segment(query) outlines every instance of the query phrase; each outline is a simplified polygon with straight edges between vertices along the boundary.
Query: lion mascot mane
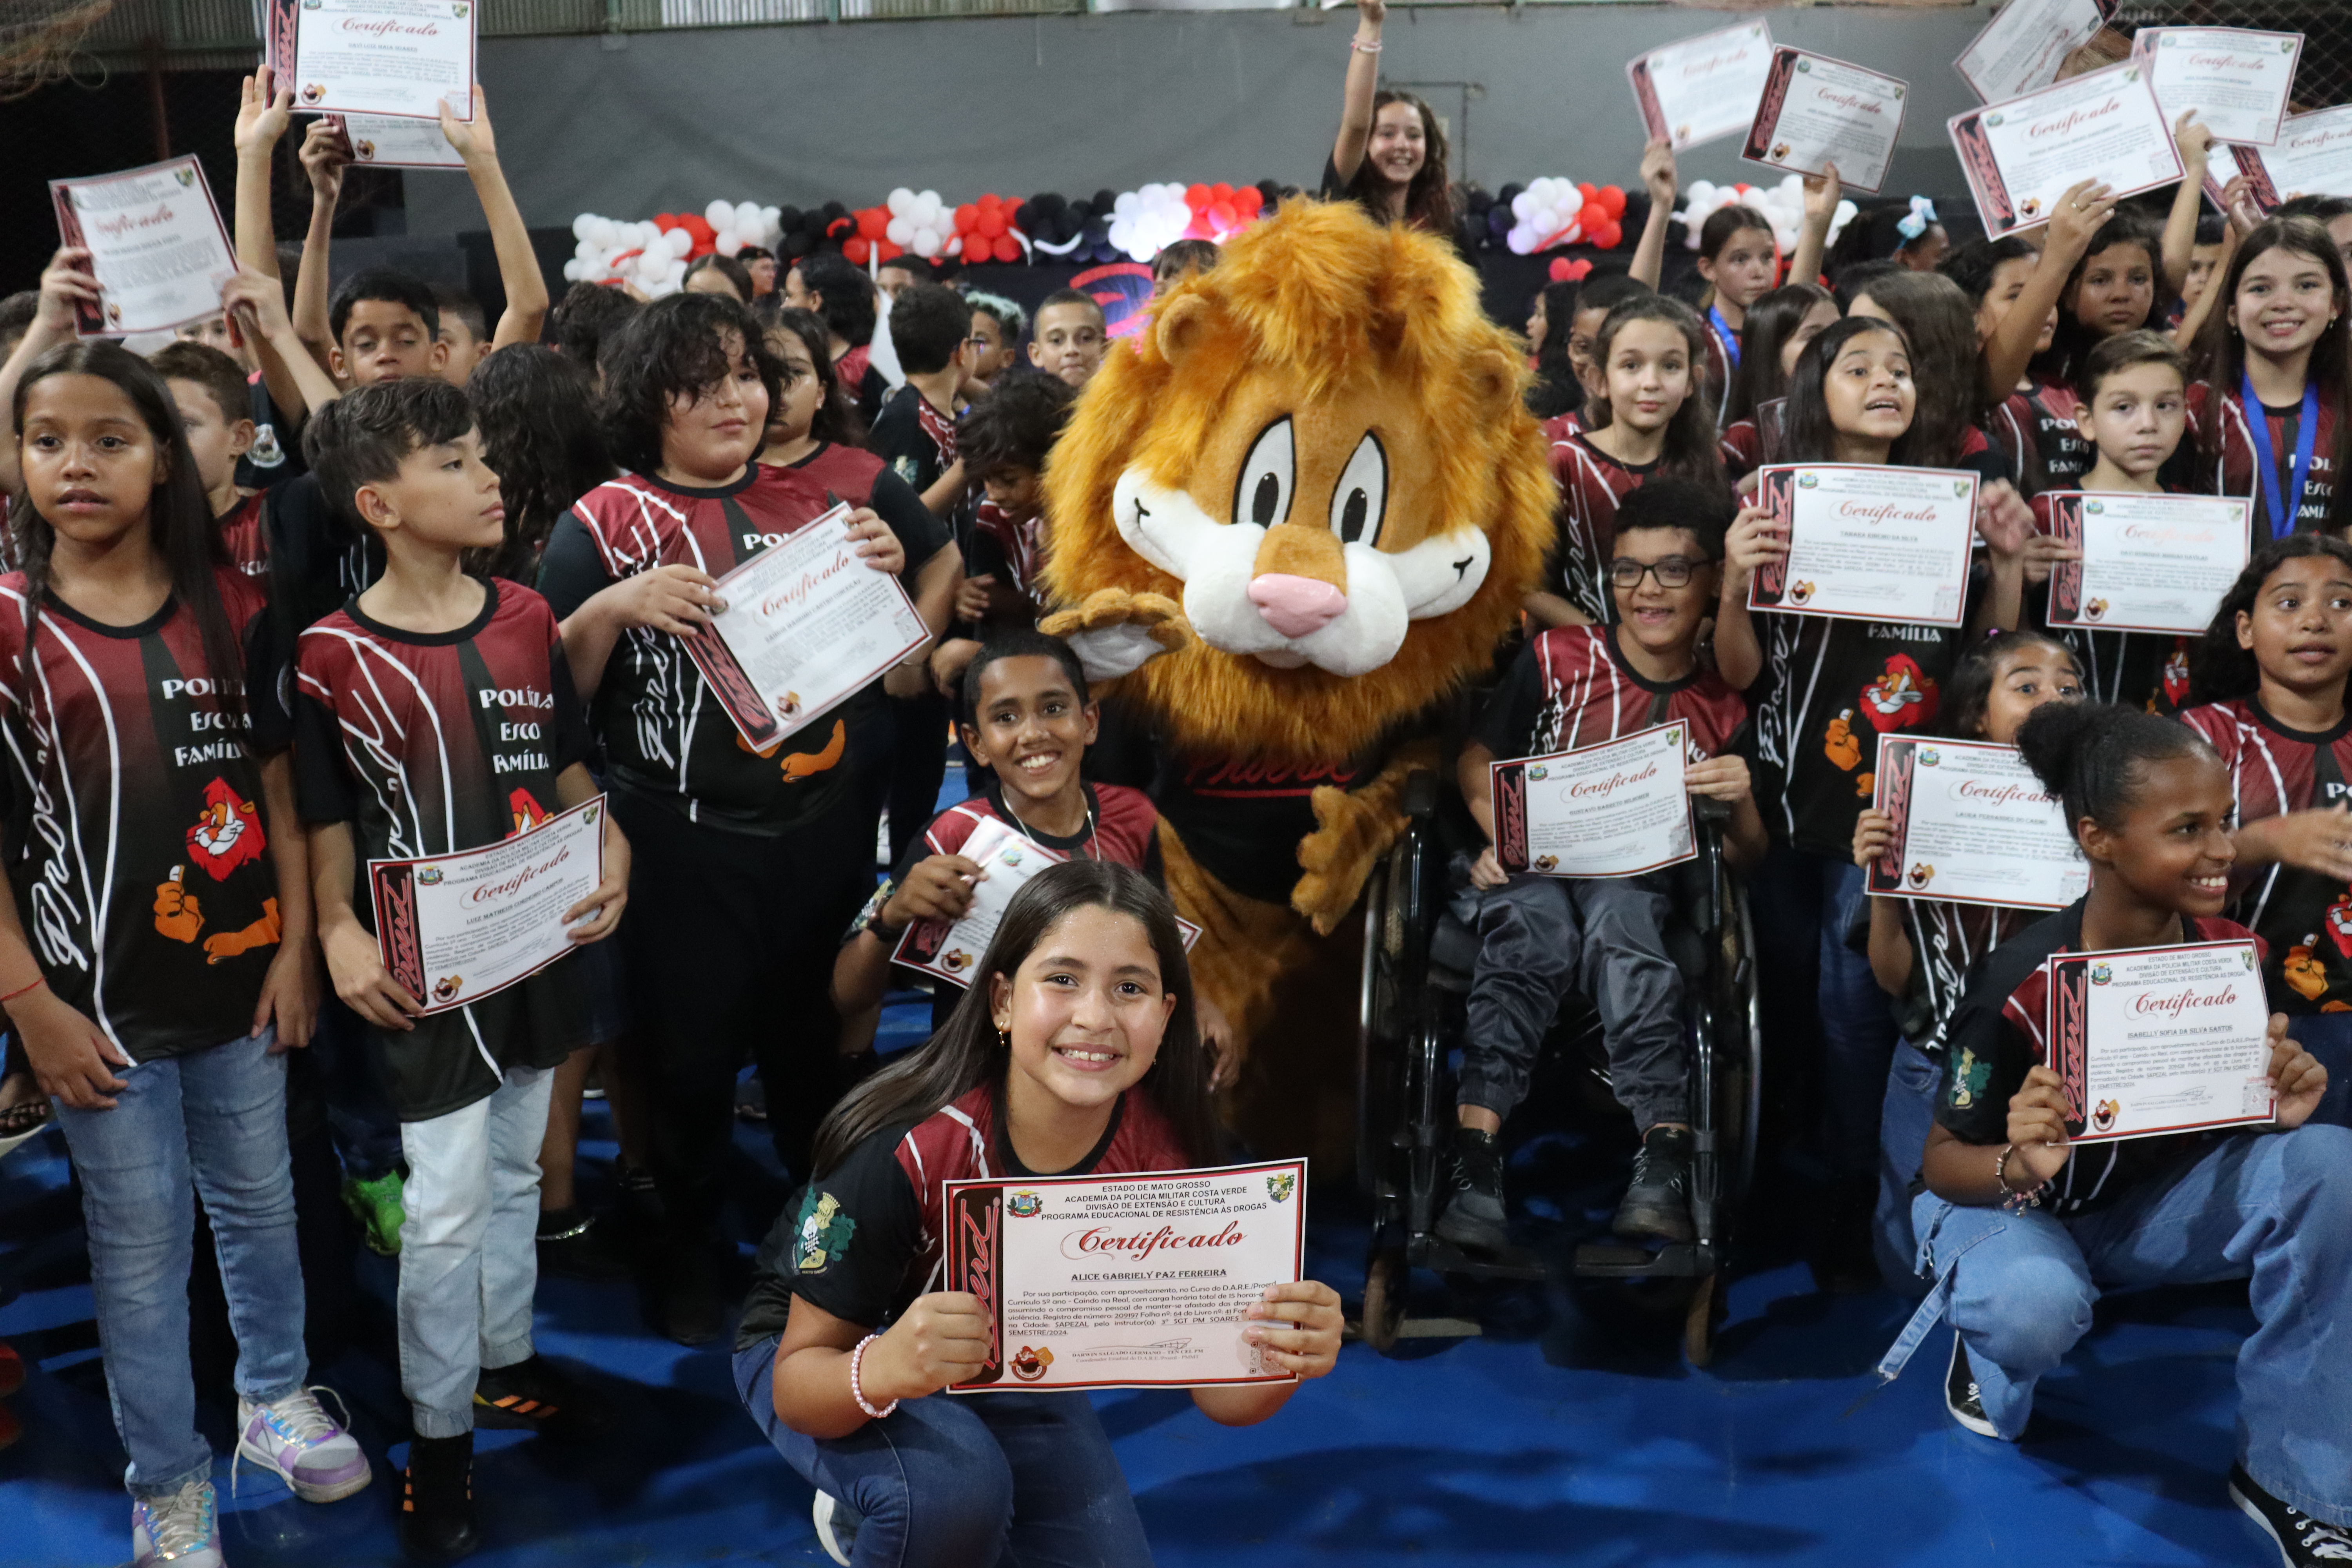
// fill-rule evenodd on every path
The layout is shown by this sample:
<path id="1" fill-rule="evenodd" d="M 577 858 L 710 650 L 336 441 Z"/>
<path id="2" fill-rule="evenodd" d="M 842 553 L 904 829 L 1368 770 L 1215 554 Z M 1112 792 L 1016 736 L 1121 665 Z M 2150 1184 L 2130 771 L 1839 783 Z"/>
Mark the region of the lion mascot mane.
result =
<path id="1" fill-rule="evenodd" d="M 1355 205 L 1294 201 L 1226 246 L 1218 264 L 1169 293 L 1139 336 L 1114 347 L 1054 449 L 1045 472 L 1047 630 L 1069 638 L 1126 718 L 1151 733 L 1168 886 L 1180 910 L 1203 930 L 1192 954 L 1196 977 L 1236 1036 L 1226 1061 L 1227 1115 L 1261 1152 L 1305 1152 L 1343 1163 L 1353 1145 L 1354 952 L 1341 927 L 1372 868 L 1400 832 L 1405 776 L 1437 761 L 1428 713 L 1486 669 L 1538 574 L 1552 531 L 1554 492 L 1540 430 L 1523 406 L 1524 350 L 1481 312 L 1476 279 L 1441 239 L 1372 221 Z"/>

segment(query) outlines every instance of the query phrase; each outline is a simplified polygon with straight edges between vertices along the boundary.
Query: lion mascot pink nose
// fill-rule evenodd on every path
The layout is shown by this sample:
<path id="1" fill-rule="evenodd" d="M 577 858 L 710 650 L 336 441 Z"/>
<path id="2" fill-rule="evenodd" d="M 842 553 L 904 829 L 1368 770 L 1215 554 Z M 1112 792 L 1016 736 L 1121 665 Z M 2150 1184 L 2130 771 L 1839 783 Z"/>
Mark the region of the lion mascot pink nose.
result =
<path id="1" fill-rule="evenodd" d="M 1301 638 L 1321 629 L 1341 615 L 1347 607 L 1347 595 L 1335 585 L 1311 577 L 1270 572 L 1252 578 L 1246 595 L 1265 621 L 1285 637 Z"/>

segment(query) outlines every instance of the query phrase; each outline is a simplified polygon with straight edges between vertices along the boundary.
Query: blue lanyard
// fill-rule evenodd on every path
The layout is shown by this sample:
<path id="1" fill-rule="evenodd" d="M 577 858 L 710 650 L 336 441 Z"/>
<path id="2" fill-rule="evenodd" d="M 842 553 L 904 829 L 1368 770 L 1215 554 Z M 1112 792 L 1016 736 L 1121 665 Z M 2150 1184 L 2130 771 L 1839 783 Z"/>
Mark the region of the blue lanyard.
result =
<path id="1" fill-rule="evenodd" d="M 1729 327 L 1717 307 L 1710 305 L 1707 312 L 1710 324 L 1725 349 L 1730 367 L 1736 370 L 1740 364 L 1740 345 L 1738 335 Z"/>
<path id="2" fill-rule="evenodd" d="M 2278 467 L 2272 446 L 2267 408 L 2256 396 L 2250 376 L 2242 376 L 2242 397 L 2261 489 L 2274 539 L 2285 537 L 2295 531 L 2295 518 L 2306 492 L 2314 457 L 2318 413 L 2316 381 L 2307 380 L 2302 405 L 2291 479 L 2293 503 L 2286 504 L 2280 494 Z"/>

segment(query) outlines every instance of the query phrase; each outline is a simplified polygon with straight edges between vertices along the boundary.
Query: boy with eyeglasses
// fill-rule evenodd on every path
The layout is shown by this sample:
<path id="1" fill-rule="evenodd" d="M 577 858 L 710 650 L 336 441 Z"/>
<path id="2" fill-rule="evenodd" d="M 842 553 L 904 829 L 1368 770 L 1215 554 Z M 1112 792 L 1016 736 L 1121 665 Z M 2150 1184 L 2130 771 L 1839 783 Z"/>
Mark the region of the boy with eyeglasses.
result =
<path id="1" fill-rule="evenodd" d="M 1748 723 L 1747 704 L 1700 656 L 1700 632 L 1716 601 L 1726 533 L 1736 511 L 1729 491 L 1688 480 L 1657 479 L 1628 494 L 1618 514 L 1607 580 L 1616 609 L 1616 625 L 1559 626 L 1538 635 L 1520 654 L 1461 755 L 1456 782 L 1489 844 L 1469 870 L 1469 919 L 1481 942 L 1467 1002 L 1467 1031 L 1457 1084 L 1457 1126 L 1438 1235 L 1462 1247 L 1493 1252 L 1507 1245 L 1500 1132 L 1504 1120 L 1525 1099 L 1538 1047 L 1562 1002 L 1573 989 L 1591 996 L 1601 1016 L 1613 1090 L 1643 1135 L 1631 1183 L 1612 1224 L 1619 1236 L 1685 1242 L 1695 1235 L 1688 1206 L 1691 1153 L 1680 974 L 1663 937 L 1671 910 L 1669 873 L 1582 879 L 1504 872 L 1496 857 L 1489 768 L 1492 762 L 1588 748 L 1673 721 L 1685 725 L 1687 790 L 1730 805 L 1726 856 L 1740 870 L 1759 862 L 1767 844 L 1744 759 L 1725 753 Z"/>

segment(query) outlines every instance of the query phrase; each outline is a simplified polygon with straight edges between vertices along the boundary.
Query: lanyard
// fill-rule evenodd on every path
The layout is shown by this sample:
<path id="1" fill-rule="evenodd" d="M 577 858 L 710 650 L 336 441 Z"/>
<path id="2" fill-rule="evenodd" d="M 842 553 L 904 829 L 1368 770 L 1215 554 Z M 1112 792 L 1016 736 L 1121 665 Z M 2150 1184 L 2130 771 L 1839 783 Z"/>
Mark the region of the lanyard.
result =
<path id="1" fill-rule="evenodd" d="M 1707 314 L 1710 324 L 1725 349 L 1730 367 L 1736 371 L 1740 363 L 1740 345 L 1738 334 L 1731 330 L 1717 307 L 1710 304 Z"/>
<path id="2" fill-rule="evenodd" d="M 2242 395 L 2260 485 L 2274 539 L 2292 533 L 2307 489 L 2314 457 L 2318 413 L 2317 382 L 2307 379 L 2302 405 L 2291 479 L 2293 504 L 2284 503 L 2280 493 L 2278 466 L 2273 450 L 2266 406 L 2256 397 L 2250 376 L 2242 376 Z"/>

